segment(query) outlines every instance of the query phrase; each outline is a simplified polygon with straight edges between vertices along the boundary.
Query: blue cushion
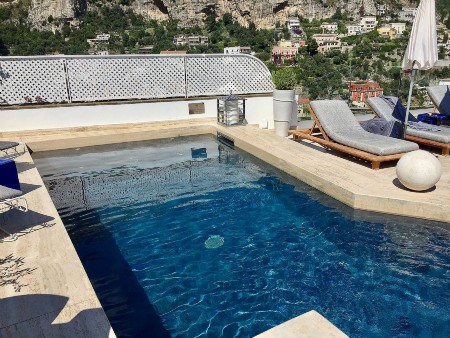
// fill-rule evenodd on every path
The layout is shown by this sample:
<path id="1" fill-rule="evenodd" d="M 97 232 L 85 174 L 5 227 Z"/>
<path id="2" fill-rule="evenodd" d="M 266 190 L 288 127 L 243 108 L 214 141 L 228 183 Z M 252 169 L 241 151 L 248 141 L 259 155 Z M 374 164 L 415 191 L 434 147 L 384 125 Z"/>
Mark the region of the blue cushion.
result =
<path id="1" fill-rule="evenodd" d="M 1 185 L 8 188 L 16 190 L 20 190 L 20 185 L 17 171 L 16 166 L 14 161 L 6 159 L 0 159 L 0 185 Z"/>

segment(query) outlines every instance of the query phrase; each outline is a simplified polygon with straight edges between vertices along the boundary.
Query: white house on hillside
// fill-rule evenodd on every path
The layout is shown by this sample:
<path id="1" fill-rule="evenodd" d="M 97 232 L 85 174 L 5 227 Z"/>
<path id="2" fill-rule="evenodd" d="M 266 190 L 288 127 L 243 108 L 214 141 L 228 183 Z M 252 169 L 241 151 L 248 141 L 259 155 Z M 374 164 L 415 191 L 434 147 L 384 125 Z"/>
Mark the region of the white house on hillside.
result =
<path id="1" fill-rule="evenodd" d="M 246 46 L 247 47 L 236 46 L 234 47 L 225 47 L 224 50 L 224 54 L 228 55 L 245 54 L 251 54 L 251 48 Z"/>
<path id="2" fill-rule="evenodd" d="M 402 10 L 398 13 L 399 19 L 400 21 L 404 21 L 411 22 L 413 21 L 417 12 L 417 8 L 402 8 Z"/>
<path id="3" fill-rule="evenodd" d="M 320 27 L 321 27 L 324 33 L 331 33 L 333 34 L 337 32 L 338 28 L 338 24 L 334 22 L 333 23 L 323 22 Z"/>
<path id="4" fill-rule="evenodd" d="M 365 33 L 371 31 L 375 29 L 378 23 L 375 16 L 364 16 L 366 17 L 362 17 L 360 21 L 361 33 Z"/>
<path id="5" fill-rule="evenodd" d="M 317 42 L 318 46 L 317 51 L 321 53 L 324 53 L 329 51 L 333 49 L 340 49 L 341 47 L 341 42 L 337 34 L 315 34 L 311 37 Z"/>
<path id="6" fill-rule="evenodd" d="M 361 33 L 361 26 L 358 24 L 348 24 L 347 26 L 346 24 L 347 34 L 348 35 L 357 35 Z"/>

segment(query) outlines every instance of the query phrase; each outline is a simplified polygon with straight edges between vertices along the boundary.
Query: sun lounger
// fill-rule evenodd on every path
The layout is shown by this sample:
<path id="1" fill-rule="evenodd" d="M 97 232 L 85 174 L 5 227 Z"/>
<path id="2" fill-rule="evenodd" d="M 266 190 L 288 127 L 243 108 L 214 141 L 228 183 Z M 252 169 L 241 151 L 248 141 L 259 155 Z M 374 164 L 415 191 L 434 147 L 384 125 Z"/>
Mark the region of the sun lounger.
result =
<path id="1" fill-rule="evenodd" d="M 441 149 L 444 156 L 449 155 L 450 143 L 450 128 L 442 126 L 434 126 L 430 125 L 428 130 L 423 130 L 424 128 L 415 129 L 411 127 L 407 127 L 405 139 L 411 141 L 421 144 Z M 369 108 L 379 117 L 388 121 L 395 120 L 401 120 L 401 116 L 396 112 L 404 108 L 396 98 L 389 98 L 390 102 L 381 97 L 373 97 L 366 100 L 366 102 Z"/>
<path id="2" fill-rule="evenodd" d="M 300 130 L 293 132 L 293 136 L 294 140 L 301 139 L 307 139 L 322 145 L 327 148 L 334 149 L 371 162 L 373 169 L 379 169 L 380 163 L 399 159 L 404 153 L 418 149 L 418 145 L 414 143 L 384 136 L 370 133 L 363 129 L 345 102 L 340 100 L 320 100 L 312 101 L 308 107 L 310 113 L 314 120 L 314 124 L 312 128 L 305 131 Z M 319 136 L 314 134 L 316 125 L 320 132 Z"/>
<path id="3" fill-rule="evenodd" d="M 450 86 L 446 85 L 441 85 L 439 86 L 435 86 L 427 87 L 426 89 L 429 96 L 434 105 L 442 115 L 443 114 L 450 116 Z"/>
<path id="4" fill-rule="evenodd" d="M 0 204 L 5 205 L 8 209 L 15 208 L 21 211 L 26 212 L 28 211 L 28 207 L 26 199 L 21 195 L 23 195 L 21 190 L 16 167 L 14 161 L 10 160 L 4 160 L 0 159 Z M 15 236 L 4 229 L 0 227 L 0 230 L 11 236 L 15 239 Z"/>

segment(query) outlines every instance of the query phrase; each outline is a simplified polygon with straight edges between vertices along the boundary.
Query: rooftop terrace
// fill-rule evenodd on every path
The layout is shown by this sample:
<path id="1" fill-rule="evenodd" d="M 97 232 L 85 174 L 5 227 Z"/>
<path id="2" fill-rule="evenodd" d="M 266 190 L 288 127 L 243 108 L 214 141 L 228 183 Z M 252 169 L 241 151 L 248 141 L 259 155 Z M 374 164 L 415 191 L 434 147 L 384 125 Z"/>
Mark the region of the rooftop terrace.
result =
<path id="1" fill-rule="evenodd" d="M 0 268 L 13 276 L 12 281 L 0 287 L 0 336 L 30 335 L 38 330 L 46 336 L 70 336 L 81 333 L 86 336 L 101 337 L 115 336 L 49 195 L 33 162 L 32 152 L 172 137 L 222 133 L 233 140 L 236 146 L 295 177 L 356 210 L 364 210 L 450 223 L 450 158 L 435 153 L 443 167 L 443 176 L 434 188 L 422 193 L 413 192 L 403 188 L 396 178 L 395 163 L 383 165 L 379 171 L 373 171 L 367 163 L 308 142 L 298 142 L 277 136 L 272 130 L 259 129 L 256 125 L 262 118 L 270 119 L 272 99 L 263 68 L 260 79 L 266 84 L 253 92 L 246 87 L 241 89 L 235 84 L 243 79 L 238 71 L 227 79 L 227 86 L 217 87 L 221 80 L 220 75 L 209 84 L 215 84 L 206 97 L 202 96 L 201 78 L 192 78 L 201 86 L 194 90 L 189 84 L 185 57 L 175 56 L 169 62 L 180 62 L 182 88 L 171 100 L 166 100 L 170 89 L 159 94 L 127 95 L 128 99 L 145 99 L 151 101 L 119 102 L 113 104 L 91 103 L 107 99 L 123 101 L 123 91 L 130 87 L 146 86 L 143 77 L 137 85 L 129 77 L 113 92 L 101 89 L 91 95 L 88 90 L 77 99 L 75 88 L 82 88 L 85 80 L 97 89 L 114 78 L 113 72 L 97 79 L 90 71 L 105 59 L 98 57 L 74 60 L 85 69 L 78 74 L 67 75 L 67 59 L 49 58 L 62 71 L 61 98 L 54 98 L 53 102 L 71 102 L 71 105 L 5 106 L 0 111 L 0 140 L 17 140 L 25 143 L 30 150 L 15 158 L 23 191 L 29 203 L 30 211 L 25 214 L 13 210 L 4 214 L 4 225 L 11 231 L 18 231 L 19 237 L 17 241 L 0 243 Z M 248 103 L 248 126 L 223 127 L 217 124 L 215 118 L 215 96 L 226 93 L 231 87 L 235 93 L 255 95 Z M 24 78 L 6 91 L 0 92 L 4 97 L 7 92 L 11 104 L 21 104 L 24 93 L 52 98 L 52 87 L 42 88 L 36 84 L 30 85 L 30 78 Z M 209 64 L 197 56 L 194 60 L 207 78 L 209 71 L 235 63 L 223 55 Z M 125 66 L 121 71 L 122 77 L 135 62 L 144 64 L 143 75 L 150 61 L 144 57 L 131 61 L 113 57 L 109 59 L 132 64 Z M 197 116 L 189 115 L 188 104 L 193 100 L 205 104 L 205 112 Z M 16 59 L 11 59 L 8 68 L 2 60 L 4 73 L 13 76 Z M 19 74 L 30 76 L 24 69 L 31 69 L 36 60 L 25 59 L 29 63 Z M 326 334 L 331 337 L 343 334 L 331 326 Z M 29 89 L 16 93 L 20 83 Z M 75 77 L 79 83 L 72 86 L 70 76 Z M 162 75 L 158 81 L 170 81 Z"/>

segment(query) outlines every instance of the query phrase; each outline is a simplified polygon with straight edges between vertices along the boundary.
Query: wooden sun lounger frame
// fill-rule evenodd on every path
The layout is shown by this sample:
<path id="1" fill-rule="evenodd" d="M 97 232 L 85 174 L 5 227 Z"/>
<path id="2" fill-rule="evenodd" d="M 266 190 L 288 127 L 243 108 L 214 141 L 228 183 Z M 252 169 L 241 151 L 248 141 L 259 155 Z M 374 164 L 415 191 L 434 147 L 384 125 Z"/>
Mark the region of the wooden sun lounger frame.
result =
<path id="1" fill-rule="evenodd" d="M 373 154 L 348 146 L 337 143 L 331 140 L 323 129 L 314 112 L 309 103 L 307 107 L 310 113 L 314 120 L 314 125 L 309 129 L 293 131 L 292 135 L 294 140 L 305 139 L 309 140 L 322 145 L 327 148 L 336 150 L 367 161 L 371 162 L 371 167 L 375 170 L 379 170 L 381 162 L 393 161 L 401 158 L 405 153 L 394 154 L 390 155 L 377 155 Z M 317 127 L 322 137 L 313 135 L 313 133 L 317 132 Z"/>
<path id="2" fill-rule="evenodd" d="M 427 139 L 420 137 L 409 135 L 405 135 L 405 140 L 411 141 L 420 144 L 432 147 L 441 149 L 442 153 L 442 156 L 448 156 L 449 154 L 450 147 L 450 143 L 444 143 Z M 372 108 L 369 104 L 366 104 L 369 108 L 374 114 L 375 116 L 379 117 L 378 115 Z"/>

